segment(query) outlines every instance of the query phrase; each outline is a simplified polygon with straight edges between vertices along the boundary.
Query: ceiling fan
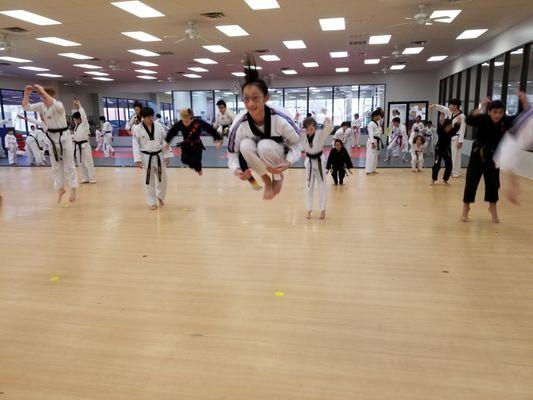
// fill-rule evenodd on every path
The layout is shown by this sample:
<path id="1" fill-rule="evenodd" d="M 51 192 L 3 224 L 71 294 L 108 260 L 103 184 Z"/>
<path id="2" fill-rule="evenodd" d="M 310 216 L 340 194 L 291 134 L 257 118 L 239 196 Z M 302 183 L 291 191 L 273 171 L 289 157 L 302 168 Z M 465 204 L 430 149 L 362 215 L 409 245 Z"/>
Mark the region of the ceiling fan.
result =
<path id="1" fill-rule="evenodd" d="M 171 74 L 170 74 L 164 79 L 160 79 L 156 82 L 161 83 L 174 83 L 175 81 L 175 77 Z"/>
<path id="2" fill-rule="evenodd" d="M 210 41 L 203 37 L 200 33 L 195 21 L 188 21 L 187 26 L 184 32 L 185 36 L 174 42 L 176 44 L 189 40 L 198 40 L 209 45 Z M 162 38 L 173 38 L 178 37 L 175 35 L 167 35 Z"/>
<path id="3" fill-rule="evenodd" d="M 80 77 L 78 77 L 72 82 L 67 82 L 63 84 L 66 86 L 88 86 L 88 84 L 83 81 Z"/>
<path id="4" fill-rule="evenodd" d="M 426 11 L 427 4 L 419 4 L 418 7 L 418 11 L 413 17 L 409 17 L 403 18 L 409 21 L 403 23 L 391 25 L 389 27 L 403 26 L 405 25 L 424 26 L 431 25 L 436 22 L 446 23 L 448 19 L 446 17 L 430 18 L 431 13 L 427 12 Z"/>
<path id="5" fill-rule="evenodd" d="M 6 35 L 1 33 L 0 38 L 0 53 L 6 55 L 11 55 L 13 48 L 14 50 L 13 42 L 9 41 Z"/>
<path id="6" fill-rule="evenodd" d="M 379 71 L 374 71 L 373 74 L 387 74 L 389 73 L 389 69 L 385 67 L 384 67 Z"/>
<path id="7" fill-rule="evenodd" d="M 397 45 L 395 45 L 394 49 L 390 56 L 382 56 L 383 59 L 396 59 L 403 58 L 405 57 L 399 49 Z"/>
<path id="8" fill-rule="evenodd" d="M 116 62 L 115 60 L 110 60 L 108 66 L 100 71 L 105 72 L 111 72 L 122 71 L 126 71 L 126 69 L 121 68 Z"/>

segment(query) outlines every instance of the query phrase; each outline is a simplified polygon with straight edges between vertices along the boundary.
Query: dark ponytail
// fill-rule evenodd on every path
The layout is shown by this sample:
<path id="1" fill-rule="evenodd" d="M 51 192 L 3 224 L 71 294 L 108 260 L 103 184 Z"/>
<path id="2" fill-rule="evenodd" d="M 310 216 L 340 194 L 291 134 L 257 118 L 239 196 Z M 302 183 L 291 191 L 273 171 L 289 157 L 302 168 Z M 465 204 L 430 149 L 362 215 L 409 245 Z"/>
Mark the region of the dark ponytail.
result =
<path id="1" fill-rule="evenodd" d="M 246 86 L 251 85 L 256 85 L 266 97 L 268 94 L 268 86 L 264 80 L 259 77 L 259 74 L 254 57 L 250 54 L 245 56 L 244 65 L 244 72 L 245 74 L 244 81 L 241 86 L 241 92 L 243 92 Z"/>

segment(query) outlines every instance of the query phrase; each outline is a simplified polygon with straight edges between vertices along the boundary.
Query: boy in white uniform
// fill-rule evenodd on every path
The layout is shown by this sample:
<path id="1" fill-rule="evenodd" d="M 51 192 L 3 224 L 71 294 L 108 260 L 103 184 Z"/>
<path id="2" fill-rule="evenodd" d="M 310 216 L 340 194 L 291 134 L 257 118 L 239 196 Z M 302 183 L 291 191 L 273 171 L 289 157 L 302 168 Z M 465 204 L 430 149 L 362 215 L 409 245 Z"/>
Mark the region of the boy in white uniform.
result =
<path id="1" fill-rule="evenodd" d="M 26 145 L 26 152 L 30 162 L 30 165 L 42 165 L 44 162 L 43 153 L 43 149 L 41 145 L 41 140 L 40 135 L 43 134 L 42 131 L 36 129 L 36 125 L 30 125 L 30 131 L 27 136 L 25 141 Z"/>
<path id="2" fill-rule="evenodd" d="M 390 161 L 392 156 L 401 156 L 404 149 L 408 147 L 408 137 L 407 137 L 405 125 L 401 123 L 400 117 L 394 117 L 391 123 L 391 133 L 389 141 L 389 145 L 387 147 L 387 156 L 385 161 Z"/>
<path id="3" fill-rule="evenodd" d="M 10 166 L 11 165 L 16 165 L 17 163 L 17 157 L 18 145 L 16 137 L 14 128 L 8 128 L 7 133 L 4 139 L 6 148 L 8 153 L 8 158 Z"/>
<path id="4" fill-rule="evenodd" d="M 352 146 L 359 148 L 360 146 L 359 142 L 360 140 L 360 130 L 362 122 L 361 118 L 360 118 L 358 113 L 354 114 L 354 119 L 352 123 Z"/>
<path id="5" fill-rule="evenodd" d="M 25 111 L 36 111 L 43 115 L 47 129 L 46 134 L 51 151 L 52 170 L 54 178 L 54 187 L 58 192 L 58 204 L 66 192 L 65 187 L 66 182 L 70 187 L 70 192 L 69 201 L 72 202 L 76 200 L 76 189 L 78 186 L 78 181 L 75 169 L 73 143 L 69 133 L 68 127 L 65 114 L 65 110 L 62 103 L 54 98 L 55 94 L 55 89 L 51 88 L 44 88 L 39 85 L 33 85 L 41 96 L 43 101 L 38 103 L 32 104 L 29 103 L 29 97 L 33 89 L 33 86 L 26 86 L 22 102 L 22 106 Z"/>
<path id="6" fill-rule="evenodd" d="M 169 159 L 173 154 L 168 150 L 164 150 L 165 144 L 165 139 L 166 133 L 162 124 L 157 123 L 153 120 L 154 112 L 152 108 L 146 107 L 141 110 L 142 123 L 135 125 L 133 129 L 133 152 L 135 164 L 140 168 L 146 170 L 146 174 L 143 175 L 147 197 L 147 203 L 150 209 L 155 210 L 163 207 L 167 188 L 167 177 L 166 168 L 169 163 Z"/>
<path id="7" fill-rule="evenodd" d="M 235 118 L 235 115 L 232 110 L 228 109 L 226 104 L 224 100 L 219 100 L 216 104 L 218 108 L 219 112 L 217 114 L 216 119 L 213 126 L 221 136 L 227 136 L 229 132 L 229 128 L 230 128 Z"/>
<path id="8" fill-rule="evenodd" d="M 343 143 L 343 145 L 350 154 L 351 150 L 351 146 L 350 144 L 352 133 L 353 133 L 349 123 L 347 122 L 342 122 L 340 127 L 335 133 L 333 138 L 332 145 L 333 146 L 336 139 L 340 139 Z"/>
<path id="9" fill-rule="evenodd" d="M 377 164 L 382 141 L 381 137 L 382 135 L 382 129 L 380 125 L 382 114 L 380 110 L 375 110 L 371 115 L 372 119 L 367 126 L 368 136 L 366 148 L 366 161 L 365 170 L 366 174 L 373 174 L 377 173 Z"/>
<path id="10" fill-rule="evenodd" d="M 38 120 L 30 116 L 26 117 L 19 113 L 18 118 L 26 120 L 35 125 L 31 125 L 31 135 L 36 138 L 36 145 L 34 146 L 32 145 L 33 139 L 30 139 L 30 144 L 32 147 L 32 155 L 29 155 L 31 164 L 31 156 L 35 157 L 35 163 L 38 165 L 46 165 L 49 152 L 49 146 L 44 131 L 46 131 L 46 125 L 43 120 L 42 120 Z M 36 154 L 35 150 L 35 146 L 39 150 Z M 26 142 L 28 142 L 28 138 L 26 138 Z"/>
<path id="11" fill-rule="evenodd" d="M 8 119 L 0 119 L 0 126 L 11 125 L 11 121 L 8 117 Z M 6 158 L 6 155 L 3 147 L 0 142 L 0 158 Z"/>
<path id="12" fill-rule="evenodd" d="M 74 111 L 72 116 L 75 126 L 73 133 L 73 137 L 75 149 L 75 159 L 77 159 L 79 168 L 79 172 L 81 179 L 81 183 L 96 183 L 94 163 L 92 155 L 92 151 L 89 140 L 90 138 L 90 128 L 85 111 L 78 100 L 74 100 L 73 103 Z"/>
<path id="13" fill-rule="evenodd" d="M 104 157 L 109 157 L 111 153 L 114 157 L 115 151 L 111 144 L 113 139 L 113 127 L 111 123 L 107 121 L 105 117 L 101 115 L 100 119 L 101 123 L 101 128 L 103 141 L 103 145 Z"/>

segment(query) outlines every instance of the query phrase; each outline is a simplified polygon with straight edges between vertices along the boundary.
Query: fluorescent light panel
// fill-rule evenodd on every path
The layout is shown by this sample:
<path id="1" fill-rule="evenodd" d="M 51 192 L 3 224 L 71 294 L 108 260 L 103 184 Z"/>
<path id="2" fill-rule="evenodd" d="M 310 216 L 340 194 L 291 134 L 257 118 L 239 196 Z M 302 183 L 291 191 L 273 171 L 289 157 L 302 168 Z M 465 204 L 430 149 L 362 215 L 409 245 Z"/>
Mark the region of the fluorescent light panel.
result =
<path id="1" fill-rule="evenodd" d="M 144 61 L 134 61 L 131 63 L 145 67 L 155 67 L 160 66 L 157 64 L 152 62 Z"/>
<path id="2" fill-rule="evenodd" d="M 282 70 L 282 72 L 286 75 L 296 75 L 297 73 L 298 72 L 292 69 L 288 69 L 286 70 Z"/>
<path id="3" fill-rule="evenodd" d="M 331 59 L 332 58 L 343 58 L 348 57 L 348 52 L 346 51 L 339 51 L 335 52 L 330 52 Z"/>
<path id="4" fill-rule="evenodd" d="M 187 69 L 192 71 L 195 72 L 208 72 L 208 70 L 204 68 L 200 67 L 188 67 Z"/>
<path id="5" fill-rule="evenodd" d="M 372 35 L 374 36 L 370 36 L 368 44 L 369 43 L 370 45 L 385 44 L 389 43 L 389 42 L 391 38 L 391 35 Z"/>
<path id="6" fill-rule="evenodd" d="M 42 37 L 38 38 L 35 38 L 40 41 L 49 43 L 65 47 L 81 46 L 81 44 L 79 43 L 60 38 L 56 37 Z"/>
<path id="7" fill-rule="evenodd" d="M 462 33 L 456 38 L 457 40 L 474 39 L 480 36 L 485 33 L 488 29 L 472 29 L 470 30 L 466 30 Z"/>
<path id="8" fill-rule="evenodd" d="M 327 18 L 325 19 L 319 19 L 320 26 L 323 31 L 328 31 L 345 30 L 345 18 Z"/>
<path id="9" fill-rule="evenodd" d="M 518 49 L 510 53 L 512 55 L 519 55 L 523 54 L 523 48 L 519 48 L 521 49 Z"/>
<path id="10" fill-rule="evenodd" d="M 40 74 L 35 74 L 38 76 L 54 78 L 58 78 L 63 77 L 62 75 L 47 73 L 44 73 Z"/>
<path id="11" fill-rule="evenodd" d="M 389 68 L 392 70 L 401 70 L 405 68 L 405 65 L 401 64 L 397 64 L 399 65 L 393 65 Z"/>
<path id="12" fill-rule="evenodd" d="M 130 49 L 132 50 L 127 50 L 128 52 L 142 56 L 147 57 L 154 57 L 159 56 L 159 54 L 145 49 Z"/>
<path id="13" fill-rule="evenodd" d="M 402 54 L 407 55 L 418 54 L 423 51 L 424 47 L 408 47 L 403 50 Z"/>
<path id="14" fill-rule="evenodd" d="M 156 71 L 144 69 L 137 69 L 134 71 L 142 74 L 157 74 L 158 72 Z"/>
<path id="15" fill-rule="evenodd" d="M 364 62 L 364 64 L 379 64 L 380 60 L 381 59 L 365 59 Z"/>
<path id="16" fill-rule="evenodd" d="M 149 42 L 162 41 L 162 39 L 142 31 L 133 31 L 129 32 L 121 32 L 121 34 L 143 42 Z"/>
<path id="17" fill-rule="evenodd" d="M 272 54 L 270 55 L 262 55 L 259 57 L 265 61 L 269 62 L 280 61 L 280 58 L 277 56 Z"/>
<path id="18" fill-rule="evenodd" d="M 142 79 L 147 80 L 153 80 L 157 79 L 156 77 L 147 75 L 140 75 L 136 77 Z"/>
<path id="19" fill-rule="evenodd" d="M 109 76 L 109 74 L 107 73 L 96 71 L 86 71 L 85 74 L 97 76 Z"/>
<path id="20" fill-rule="evenodd" d="M 206 46 L 201 46 L 205 49 L 214 53 L 229 53 L 230 51 L 230 50 L 220 45 L 204 45 Z"/>
<path id="21" fill-rule="evenodd" d="M 433 56 L 427 59 L 428 62 L 437 62 L 442 61 L 448 57 L 447 55 L 444 55 L 440 56 Z"/>
<path id="22" fill-rule="evenodd" d="M 226 35 L 230 37 L 249 36 L 248 32 L 246 32 L 243 28 L 238 25 L 223 25 L 219 26 L 216 26 L 217 29 Z"/>
<path id="23" fill-rule="evenodd" d="M 149 18 L 162 17 L 165 15 L 153 8 L 145 4 L 140 1 L 122 1 L 118 2 L 112 2 L 111 4 L 140 18 Z"/>
<path id="24" fill-rule="evenodd" d="M 243 72 L 232 72 L 232 75 L 239 77 L 244 77 L 246 74 Z"/>
<path id="25" fill-rule="evenodd" d="M 93 59 L 95 57 L 87 56 L 82 54 L 74 53 L 61 53 L 57 55 L 59 55 L 65 57 L 76 59 L 83 60 Z"/>
<path id="26" fill-rule="evenodd" d="M 319 67 L 319 64 L 316 62 L 306 62 L 302 63 L 303 66 L 307 68 L 315 68 Z"/>
<path id="27" fill-rule="evenodd" d="M 193 60 L 201 64 L 207 65 L 214 64 L 218 64 L 218 62 L 214 60 L 207 58 L 198 58 Z"/>
<path id="28" fill-rule="evenodd" d="M 9 10 L 7 11 L 0 11 L 0 13 L 20 20 L 42 26 L 49 25 L 54 25 L 61 24 L 61 22 L 48 18 L 44 17 L 40 15 L 23 10 Z"/>
<path id="29" fill-rule="evenodd" d="M 47 71 L 51 71 L 48 69 L 39 67 L 29 66 L 22 66 L 17 68 L 26 70 L 42 72 Z"/>
<path id="30" fill-rule="evenodd" d="M 349 72 L 349 68 L 347 67 L 338 67 L 340 68 L 336 68 L 336 72 L 340 73 Z"/>
<path id="31" fill-rule="evenodd" d="M 73 65 L 80 68 L 89 69 L 101 69 L 102 67 L 94 65 L 88 64 L 75 64 Z"/>
<path id="32" fill-rule="evenodd" d="M 10 62 L 21 63 L 32 62 L 32 60 L 23 59 L 14 57 L 6 56 L 2 56 L 1 58 L 0 56 L 0 60 L 2 60 Z"/>
<path id="33" fill-rule="evenodd" d="M 245 0 L 246 3 L 254 10 L 258 10 L 273 9 L 280 8 L 279 4 L 278 4 L 277 0 Z"/>
<path id="34" fill-rule="evenodd" d="M 183 76 L 188 78 L 195 79 L 201 78 L 202 76 L 195 74 L 183 74 Z"/>
<path id="35" fill-rule="evenodd" d="M 101 81 L 113 81 L 115 80 L 111 78 L 101 77 L 94 77 L 91 79 Z"/>
<path id="36" fill-rule="evenodd" d="M 304 41 L 302 40 L 291 40 L 287 41 L 283 41 L 283 44 L 289 49 L 304 49 L 307 47 Z"/>
<path id="37" fill-rule="evenodd" d="M 430 18 L 438 18 L 437 22 L 450 23 L 461 13 L 461 10 L 435 10 L 430 16 Z"/>

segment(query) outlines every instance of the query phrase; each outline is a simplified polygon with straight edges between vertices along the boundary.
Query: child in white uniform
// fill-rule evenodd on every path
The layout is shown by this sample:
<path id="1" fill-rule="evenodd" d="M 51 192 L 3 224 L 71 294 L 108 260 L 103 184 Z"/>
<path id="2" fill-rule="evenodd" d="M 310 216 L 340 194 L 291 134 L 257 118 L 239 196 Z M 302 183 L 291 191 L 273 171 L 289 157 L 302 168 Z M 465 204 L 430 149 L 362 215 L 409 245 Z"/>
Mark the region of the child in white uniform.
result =
<path id="1" fill-rule="evenodd" d="M 413 172 L 422 172 L 424 157 L 424 150 L 425 146 L 424 141 L 424 137 L 420 134 L 414 137 L 413 141 L 411 145 L 411 163 Z"/>
<path id="2" fill-rule="evenodd" d="M 360 130 L 362 122 L 361 118 L 360 118 L 358 113 L 357 113 L 355 114 L 354 115 L 354 119 L 352 123 L 352 133 L 353 131 L 352 137 L 353 135 L 352 144 L 353 146 L 359 148 L 360 146 L 359 142 L 360 140 Z"/>
<path id="3" fill-rule="evenodd" d="M 387 156 L 385 161 L 390 161 L 392 156 L 401 156 L 404 149 L 408 147 L 408 140 L 405 125 L 401 124 L 401 121 L 399 117 L 395 117 L 392 121 L 390 129 L 391 129 L 391 134 L 389 140 L 389 144 L 387 147 Z"/>
<path id="4" fill-rule="evenodd" d="M 16 165 L 17 163 L 17 155 L 18 147 L 17 140 L 15 134 L 14 128 L 8 128 L 7 133 L 4 139 L 6 148 L 8 153 L 8 158 L 10 166 L 11 165 Z"/>
<path id="5" fill-rule="evenodd" d="M 347 150 L 349 153 L 351 148 L 350 140 L 351 142 L 352 130 L 348 122 L 342 122 L 340 127 L 335 133 L 333 138 L 332 145 L 333 146 L 336 139 L 340 139 L 343 143 L 343 145 Z"/>
<path id="6" fill-rule="evenodd" d="M 365 170 L 366 174 L 373 174 L 377 173 L 377 164 L 382 141 L 381 137 L 382 135 L 382 129 L 380 125 L 382 114 L 380 110 L 375 110 L 371 115 L 372 119 L 367 126 L 368 135 L 366 153 L 366 163 Z"/>
<path id="7" fill-rule="evenodd" d="M 94 163 L 92 155 L 92 151 L 89 140 L 90 138 L 90 129 L 86 114 L 78 99 L 73 101 L 74 112 L 72 116 L 75 126 L 73 133 L 73 137 L 75 148 L 75 158 L 78 160 L 79 172 L 81 179 L 81 183 L 96 183 Z"/>
<path id="8" fill-rule="evenodd" d="M 228 109 L 225 101 L 221 99 L 216 104 L 218 108 L 219 112 L 217 114 L 216 119 L 213 126 L 221 136 L 226 136 L 229 134 L 229 130 L 235 118 L 235 115 L 232 110 Z"/>
<path id="9" fill-rule="evenodd" d="M 106 117 L 100 116 L 103 145 L 104 157 L 110 157 L 110 153 L 113 157 L 115 154 L 115 150 L 111 144 L 113 140 L 113 127 L 111 123 L 106 121 Z"/>

